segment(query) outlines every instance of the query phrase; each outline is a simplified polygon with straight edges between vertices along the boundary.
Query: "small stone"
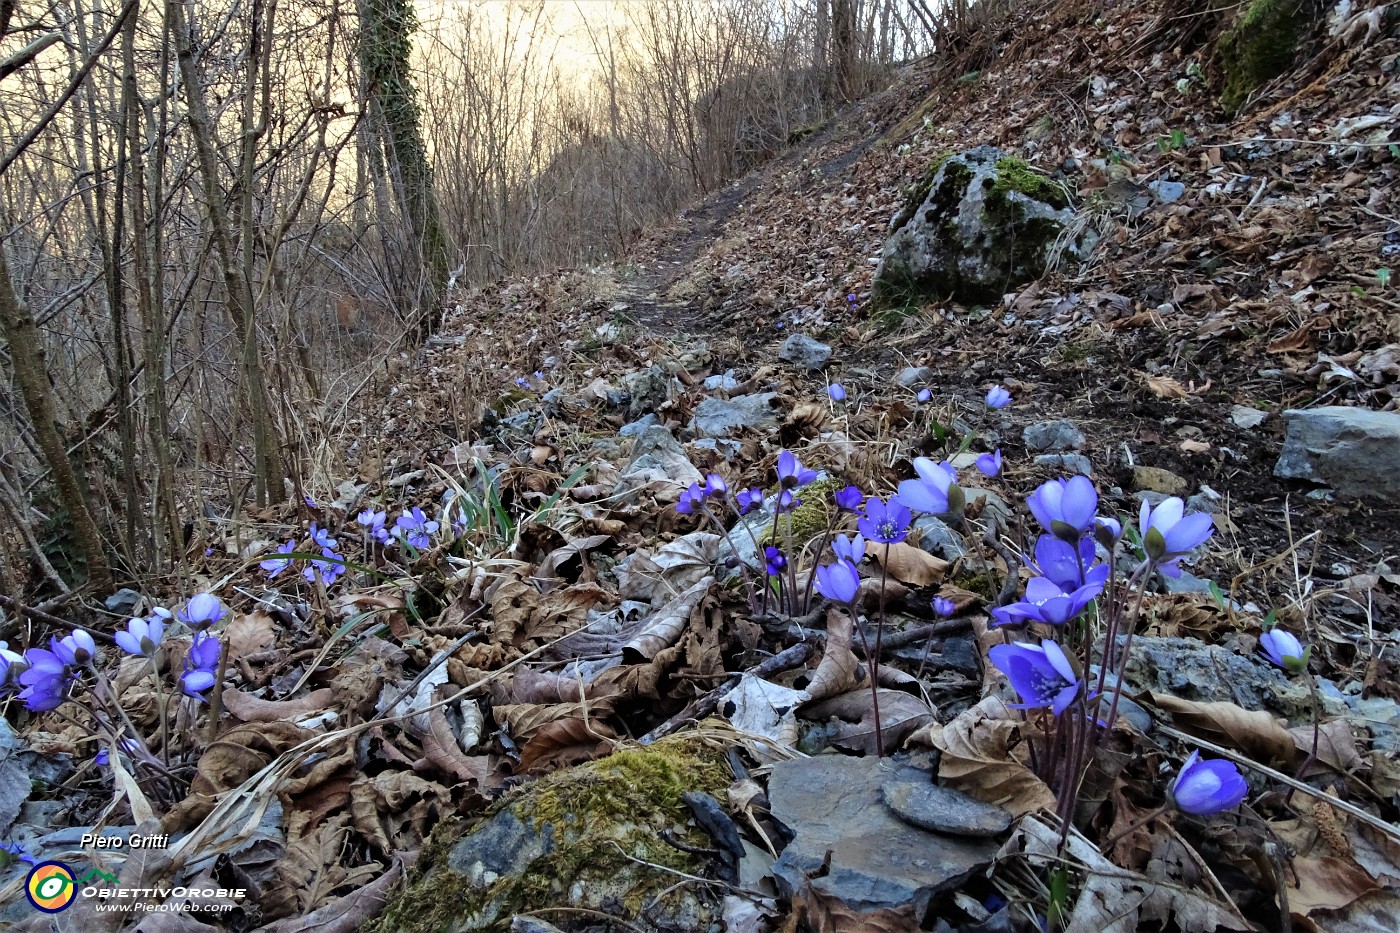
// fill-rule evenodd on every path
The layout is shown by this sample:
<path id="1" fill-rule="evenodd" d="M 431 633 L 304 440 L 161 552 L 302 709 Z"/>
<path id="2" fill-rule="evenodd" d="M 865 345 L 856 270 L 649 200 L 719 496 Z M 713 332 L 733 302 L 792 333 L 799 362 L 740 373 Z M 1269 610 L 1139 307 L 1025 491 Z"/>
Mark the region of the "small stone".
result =
<path id="1" fill-rule="evenodd" d="M 1001 497 L 992 491 L 975 487 L 964 487 L 964 492 L 967 504 L 971 506 L 980 500 L 987 500 L 981 518 L 995 521 L 1000 528 L 1004 529 L 1008 528 L 1013 514 L 1011 509 Z"/>
<path id="2" fill-rule="evenodd" d="M 1400 500 L 1400 413 L 1375 411 L 1345 406 L 1329 406 L 1315 409 L 1286 411 L 1287 430 L 1284 444 L 1274 471 L 1275 476 L 1305 480 L 1329 486 L 1342 495 L 1359 497 L 1368 496 L 1391 501 Z"/>
<path id="3" fill-rule="evenodd" d="M 1184 195 L 1185 187 L 1184 183 L 1159 179 L 1148 183 L 1147 187 L 1155 198 L 1161 203 L 1172 203 L 1180 199 Z"/>
<path id="4" fill-rule="evenodd" d="M 728 391 L 738 387 L 740 383 L 733 375 L 733 369 L 721 374 L 713 375 L 705 379 L 703 384 L 705 389 L 713 391 L 716 390 Z"/>
<path id="5" fill-rule="evenodd" d="M 818 371 L 824 368 L 833 353 L 831 347 L 803 334 L 793 334 L 784 341 L 779 351 L 779 359 L 799 365 L 810 371 Z"/>
<path id="6" fill-rule="evenodd" d="M 1027 427 L 1023 430 L 1023 441 L 1029 449 L 1036 451 L 1063 451 L 1080 449 L 1085 444 L 1085 438 L 1081 431 L 1067 418 L 1054 421 L 1038 423 Z"/>
<path id="7" fill-rule="evenodd" d="M 766 430 L 777 428 L 779 420 L 776 409 L 778 397 L 776 393 L 761 393 L 740 396 L 727 400 L 706 397 L 696 408 L 690 427 L 698 435 L 712 437 L 725 437 L 747 429 Z"/>
<path id="8" fill-rule="evenodd" d="M 928 366 L 921 367 L 907 367 L 901 370 L 897 377 L 897 381 L 900 386 L 911 388 L 930 385 L 935 377 L 934 371 Z"/>
<path id="9" fill-rule="evenodd" d="M 1058 471 L 1065 471 L 1082 475 L 1087 477 L 1092 476 L 1092 463 L 1086 456 L 1076 453 L 1056 453 L 1036 456 L 1034 463 L 1038 466 Z"/>
<path id="10" fill-rule="evenodd" d="M 1161 493 L 1167 496 L 1181 496 L 1189 491 L 1190 485 L 1186 480 L 1166 469 L 1148 466 L 1134 466 L 1133 471 L 1133 482 L 1135 489 L 1142 491 L 1151 491 Z"/>
<path id="11" fill-rule="evenodd" d="M 1269 412 L 1246 406 L 1236 405 L 1231 408 L 1230 419 L 1235 425 L 1243 429 L 1253 429 L 1263 423 L 1269 416 Z"/>
<path id="12" fill-rule="evenodd" d="M 967 553 L 962 538 L 937 517 L 930 515 L 922 515 L 912 524 L 910 539 L 918 543 L 919 548 L 950 561 L 954 560 Z"/>
<path id="13" fill-rule="evenodd" d="M 998 835 L 1008 830 L 1013 820 L 1011 813 L 995 805 L 984 803 L 958 791 L 931 783 L 899 781 L 889 781 L 882 786 L 882 794 L 885 804 L 905 822 L 924 829 L 953 835 L 983 837 Z"/>
<path id="14" fill-rule="evenodd" d="M 141 593 L 129 588 L 122 588 L 112 594 L 104 600 L 104 606 L 110 612 L 125 616 L 133 615 L 141 601 Z"/>
<path id="15" fill-rule="evenodd" d="M 1171 594 L 1208 594 L 1212 590 L 1210 581 L 1199 578 L 1188 572 L 1183 570 L 1178 578 L 1161 575 L 1162 587 L 1165 592 Z"/>
<path id="16" fill-rule="evenodd" d="M 657 415 L 653 413 L 648 413 L 641 418 L 625 425 L 619 430 L 619 435 L 625 437 L 640 436 L 647 428 L 661 423 Z"/>

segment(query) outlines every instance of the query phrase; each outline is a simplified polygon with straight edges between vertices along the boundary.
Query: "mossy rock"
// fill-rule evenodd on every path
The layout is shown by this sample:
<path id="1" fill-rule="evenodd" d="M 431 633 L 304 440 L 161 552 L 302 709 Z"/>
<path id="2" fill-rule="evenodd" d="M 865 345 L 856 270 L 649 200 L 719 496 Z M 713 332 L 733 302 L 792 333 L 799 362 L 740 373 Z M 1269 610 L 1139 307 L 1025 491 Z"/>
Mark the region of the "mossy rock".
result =
<path id="1" fill-rule="evenodd" d="M 921 299 L 952 300 L 967 306 L 995 305 L 1003 294 L 1041 276 L 1053 261 L 1084 259 L 1092 249 L 1098 235 L 1084 224 L 1076 224 L 1065 190 L 1021 160 L 991 146 L 982 146 L 939 159 L 922 200 L 912 212 L 906 208 L 898 215 L 875 274 L 872 295 L 876 310 L 918 303 Z"/>
<path id="2" fill-rule="evenodd" d="M 1319 9 L 1309 0 L 1254 0 L 1244 8 L 1236 25 L 1222 35 L 1217 47 L 1224 76 L 1221 105 L 1229 113 L 1234 114 L 1253 92 L 1268 81 L 1286 72 L 1293 64 L 1299 44 L 1307 28 L 1316 17 Z"/>
<path id="3" fill-rule="evenodd" d="M 712 839 L 695 825 L 681 795 L 692 790 L 722 797 L 732 778 L 720 748 L 691 733 L 615 753 L 603 759 L 548 775 L 509 794 L 464 834 L 461 822 L 440 825 L 425 847 L 406 888 L 367 929 L 375 933 L 454 933 L 477 930 L 506 931 L 514 914 L 535 913 L 568 930 L 571 919 L 596 927 L 600 914 L 616 917 L 630 928 L 648 931 L 707 929 L 719 918 L 719 906 L 703 885 L 677 885 L 677 872 L 705 875 L 706 860 L 668 844 L 662 833 L 695 848 L 713 848 Z"/>

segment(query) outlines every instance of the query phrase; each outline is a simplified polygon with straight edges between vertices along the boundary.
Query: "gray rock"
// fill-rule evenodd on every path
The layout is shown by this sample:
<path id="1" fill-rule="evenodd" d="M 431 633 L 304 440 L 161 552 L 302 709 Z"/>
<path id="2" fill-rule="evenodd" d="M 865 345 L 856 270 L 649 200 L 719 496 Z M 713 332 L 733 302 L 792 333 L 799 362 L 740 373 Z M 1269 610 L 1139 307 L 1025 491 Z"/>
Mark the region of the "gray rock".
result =
<path id="1" fill-rule="evenodd" d="M 656 414 L 652 413 L 648 413 L 641 418 L 625 425 L 619 430 L 619 435 L 623 437 L 631 437 L 640 436 L 648 427 L 661 424 L 660 420 Z"/>
<path id="2" fill-rule="evenodd" d="M 911 825 L 936 832 L 954 835 L 986 837 L 999 835 L 1009 829 L 1014 816 L 1002 808 L 975 799 L 959 791 L 925 781 L 891 780 L 882 785 L 882 793 L 885 804 L 903 820 Z"/>
<path id="3" fill-rule="evenodd" d="M 104 606 L 109 611 L 124 616 L 133 616 L 141 602 L 141 593 L 129 588 L 122 588 L 112 594 L 104 600 Z"/>
<path id="4" fill-rule="evenodd" d="M 794 333 L 785 340 L 779 351 L 779 359 L 800 365 L 810 371 L 818 371 L 824 368 L 832 354 L 831 347 L 803 334 Z"/>
<path id="5" fill-rule="evenodd" d="M 964 487 L 964 493 L 969 506 L 983 499 L 987 501 L 982 514 L 982 518 L 994 520 L 1003 531 L 1008 528 L 1013 514 L 1011 509 L 1001 497 L 992 491 L 975 487 Z"/>
<path id="6" fill-rule="evenodd" d="M 897 382 L 900 386 L 912 388 L 931 385 L 935 377 L 934 371 L 930 367 L 924 366 L 922 367 L 907 367 L 901 370 L 897 377 Z"/>
<path id="7" fill-rule="evenodd" d="M 883 805 L 881 788 L 889 779 L 928 783 L 930 772 L 877 758 L 822 755 L 811 758 L 777 762 L 769 775 L 768 795 L 773 815 L 792 830 L 795 836 L 774 866 L 775 877 L 788 896 L 808 885 L 858 911 L 901 907 L 912 902 L 915 916 L 922 916 L 933 896 L 955 888 L 989 863 L 998 848 L 994 840 L 943 835 L 907 824 Z M 829 871 L 811 878 L 826 862 Z"/>
<path id="8" fill-rule="evenodd" d="M 703 383 L 705 389 L 713 391 L 717 390 L 728 391 L 736 388 L 740 384 L 733 374 L 733 370 L 729 370 L 722 374 L 713 375 L 705 379 Z"/>
<path id="9" fill-rule="evenodd" d="M 1210 581 L 1199 578 L 1188 572 L 1182 571 L 1179 577 L 1161 576 L 1162 587 L 1165 592 L 1171 594 L 1185 594 L 1194 593 L 1205 594 L 1210 592 Z"/>
<path id="10" fill-rule="evenodd" d="M 1059 471 L 1065 471 L 1091 477 L 1093 473 L 1092 463 L 1086 456 L 1076 453 L 1056 453 L 1039 455 L 1034 461 L 1037 466 Z"/>
<path id="11" fill-rule="evenodd" d="M 620 379 L 622 386 L 629 399 L 628 406 L 629 416 L 635 419 L 648 412 L 654 411 L 680 395 L 684 389 L 678 379 L 666 372 L 664 368 L 657 364 L 644 369 L 630 373 Z"/>
<path id="12" fill-rule="evenodd" d="M 1343 406 L 1331 406 L 1314 409 L 1285 411 L 1288 432 L 1273 474 L 1280 477 L 1301 479 L 1330 486 L 1343 495 L 1372 497 L 1393 501 L 1400 499 L 1400 413 L 1375 411 Z"/>
<path id="13" fill-rule="evenodd" d="M 1148 183 L 1147 187 L 1158 202 L 1163 203 L 1172 203 L 1178 200 L 1183 196 L 1185 189 L 1185 184 L 1178 182 L 1159 179 Z"/>
<path id="14" fill-rule="evenodd" d="M 778 400 L 778 393 L 760 393 L 740 396 L 729 400 L 705 398 L 696 408 L 689 428 L 697 435 L 711 437 L 726 437 L 747 429 L 766 430 L 776 429 L 780 421 L 776 408 Z"/>
<path id="15" fill-rule="evenodd" d="M 947 560 L 954 560 L 967 552 L 962 538 L 937 517 L 930 515 L 921 515 L 912 525 L 910 537 L 923 550 Z"/>
<path id="16" fill-rule="evenodd" d="M 734 440 L 710 438 L 700 438 L 690 444 L 691 448 L 712 451 L 720 455 L 727 462 L 731 462 L 742 448 L 741 443 Z"/>
<path id="17" fill-rule="evenodd" d="M 1252 429 L 1259 426 L 1269 417 L 1269 413 L 1252 407 L 1236 405 L 1231 408 L 1230 419 L 1238 427 L 1245 429 Z"/>
<path id="18" fill-rule="evenodd" d="M 1060 451 L 1079 450 L 1085 443 L 1085 437 L 1073 422 L 1066 419 L 1060 419 L 1055 421 L 1038 423 L 1026 427 L 1022 434 L 1023 440 L 1027 447 L 1034 451 Z"/>
<path id="19" fill-rule="evenodd" d="M 871 296 L 879 304 L 892 304 L 930 295 L 969 304 L 997 304 L 1005 293 L 1042 275 L 1055 253 L 1058 238 L 1072 223 L 1074 216 L 1063 193 L 1049 181 L 1035 181 L 1024 165 L 1007 161 L 1007 153 L 988 145 L 955 154 L 937 168 L 924 191 L 916 191 L 894 221 L 875 273 Z M 1078 260 L 1088 255 L 1098 235 L 1086 229 L 1061 247 L 1063 258 Z"/>
<path id="20" fill-rule="evenodd" d="M 633 443 L 632 457 L 622 472 L 623 481 L 618 489 L 629 487 L 629 478 L 637 479 L 660 478 L 685 486 L 702 481 L 702 476 L 685 454 L 684 450 L 667 428 L 659 424 L 646 427 Z"/>
<path id="21" fill-rule="evenodd" d="M 1311 720 L 1311 700 L 1307 686 L 1262 660 L 1246 656 L 1225 645 L 1208 645 L 1195 638 L 1166 638 L 1137 635 L 1133 640 L 1125 680 L 1132 691 L 1150 690 L 1171 693 L 1184 699 L 1205 702 L 1231 702 L 1247 709 L 1263 709 L 1296 723 Z M 1324 691 L 1322 698 L 1324 712 L 1331 716 L 1346 713 L 1346 704 L 1328 697 Z"/>

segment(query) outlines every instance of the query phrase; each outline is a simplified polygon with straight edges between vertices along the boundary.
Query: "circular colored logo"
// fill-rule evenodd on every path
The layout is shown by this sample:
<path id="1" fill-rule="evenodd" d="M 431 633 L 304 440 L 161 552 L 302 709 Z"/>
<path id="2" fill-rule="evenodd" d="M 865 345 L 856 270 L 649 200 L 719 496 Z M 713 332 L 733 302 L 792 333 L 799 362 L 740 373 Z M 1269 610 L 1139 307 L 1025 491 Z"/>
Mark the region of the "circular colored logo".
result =
<path id="1" fill-rule="evenodd" d="M 56 861 L 46 861 L 38 864 L 30 871 L 26 883 L 26 895 L 30 903 L 38 910 L 49 913 L 58 913 L 69 907 L 78 894 L 72 869 L 64 863 Z"/>

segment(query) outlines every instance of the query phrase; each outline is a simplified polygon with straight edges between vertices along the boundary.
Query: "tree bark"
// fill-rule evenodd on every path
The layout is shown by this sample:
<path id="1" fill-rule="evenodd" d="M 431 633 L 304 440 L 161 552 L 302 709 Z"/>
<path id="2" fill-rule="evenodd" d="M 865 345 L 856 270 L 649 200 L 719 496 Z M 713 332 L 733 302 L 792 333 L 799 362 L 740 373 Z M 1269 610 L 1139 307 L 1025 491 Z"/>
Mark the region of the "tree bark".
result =
<path id="1" fill-rule="evenodd" d="M 12 367 L 36 437 L 54 480 L 60 502 L 68 512 L 74 535 L 85 559 L 88 579 L 104 591 L 111 588 L 112 580 L 100 534 L 84 496 L 56 423 L 42 340 L 29 310 L 21 302 L 12 282 L 7 258 L 0 249 L 0 328 L 9 346 Z"/>

